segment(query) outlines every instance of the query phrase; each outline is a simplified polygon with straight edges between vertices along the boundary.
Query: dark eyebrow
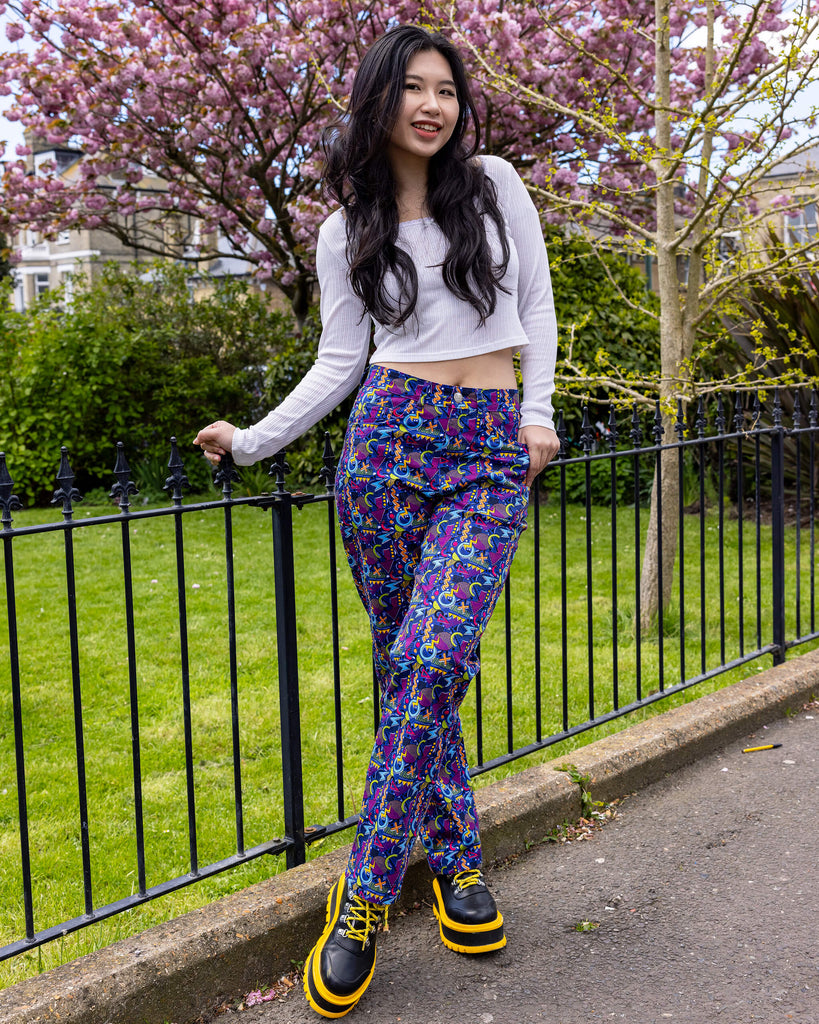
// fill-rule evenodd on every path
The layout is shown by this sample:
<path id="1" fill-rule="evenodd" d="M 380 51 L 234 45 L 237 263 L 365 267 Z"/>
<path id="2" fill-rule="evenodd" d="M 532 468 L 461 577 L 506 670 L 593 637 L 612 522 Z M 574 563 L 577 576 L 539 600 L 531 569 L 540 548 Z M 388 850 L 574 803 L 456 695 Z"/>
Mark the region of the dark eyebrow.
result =
<path id="1" fill-rule="evenodd" d="M 405 77 L 409 79 L 416 79 L 420 81 L 424 81 L 423 76 L 414 73 L 410 74 L 408 73 Z M 447 85 L 455 87 L 454 81 L 448 79 L 442 80 L 437 83 L 439 86 L 443 85 Z"/>

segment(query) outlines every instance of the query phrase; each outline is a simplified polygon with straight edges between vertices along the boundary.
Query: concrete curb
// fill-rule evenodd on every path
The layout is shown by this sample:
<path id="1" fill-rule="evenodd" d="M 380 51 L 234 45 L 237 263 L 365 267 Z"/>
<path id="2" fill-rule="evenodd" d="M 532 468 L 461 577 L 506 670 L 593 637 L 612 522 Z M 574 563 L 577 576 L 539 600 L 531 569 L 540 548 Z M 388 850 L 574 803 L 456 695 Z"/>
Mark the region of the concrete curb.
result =
<path id="1" fill-rule="evenodd" d="M 291 959 L 303 959 L 323 924 L 326 894 L 346 863 L 346 850 L 339 850 L 212 904 L 0 992 L 0 1024 L 34 1024 L 43 1020 L 80 1024 L 157 1024 L 168 1021 L 178 1024 L 194 1020 L 212 1006 L 236 998 L 289 970 Z M 815 651 L 595 742 L 572 753 L 570 762 L 592 779 L 592 797 L 608 801 L 621 797 L 799 707 L 819 691 L 819 653 Z M 486 864 L 520 853 L 556 825 L 580 817 L 579 793 L 564 772 L 554 770 L 566 758 L 529 768 L 476 792 Z M 429 872 L 417 850 L 405 880 L 402 901 L 429 896 Z"/>

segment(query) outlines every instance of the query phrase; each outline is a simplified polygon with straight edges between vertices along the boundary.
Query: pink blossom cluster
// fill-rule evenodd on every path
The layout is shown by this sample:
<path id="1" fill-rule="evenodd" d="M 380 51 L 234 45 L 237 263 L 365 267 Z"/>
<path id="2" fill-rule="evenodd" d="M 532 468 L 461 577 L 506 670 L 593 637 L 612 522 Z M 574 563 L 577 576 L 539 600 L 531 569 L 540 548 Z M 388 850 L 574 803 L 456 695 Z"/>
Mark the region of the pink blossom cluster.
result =
<path id="1" fill-rule="evenodd" d="M 100 227 L 124 235 L 135 218 L 192 217 L 201 219 L 201 238 L 221 236 L 292 296 L 303 294 L 312 277 L 316 229 L 328 210 L 319 188 L 321 130 L 340 115 L 363 49 L 394 23 L 431 22 L 475 48 L 495 69 L 512 74 L 516 87 L 501 92 L 467 49 L 467 60 L 477 79 L 485 149 L 511 159 L 537 183 L 578 201 L 590 196 L 627 207 L 634 216 L 651 217 L 644 191 L 654 179 L 644 152 L 653 145 L 655 99 L 654 4 L 643 0 L 455 0 L 343 0 L 200 0 L 0 0 L 8 19 L 6 52 L 0 54 L 0 94 L 15 97 L 10 115 L 52 146 L 76 146 L 86 154 L 75 177 L 56 177 L 47 165 L 28 173 L 25 148 L 4 165 L 0 229 L 10 232 L 25 225 L 50 235 L 69 227 Z M 716 3 L 724 59 L 753 16 L 755 27 L 728 72 L 732 88 L 739 89 L 767 68 L 776 34 L 786 33 L 782 0 Z M 672 103 L 679 121 L 677 139 L 686 138 L 685 115 L 703 101 L 704 59 L 699 38 L 710 0 L 671 4 Z M 724 127 L 724 151 L 737 159 L 747 144 L 741 133 Z M 530 95 L 552 97 L 551 109 L 530 101 Z M 16 44 L 26 35 L 36 43 L 32 52 Z M 577 112 L 597 115 L 596 126 Z"/>

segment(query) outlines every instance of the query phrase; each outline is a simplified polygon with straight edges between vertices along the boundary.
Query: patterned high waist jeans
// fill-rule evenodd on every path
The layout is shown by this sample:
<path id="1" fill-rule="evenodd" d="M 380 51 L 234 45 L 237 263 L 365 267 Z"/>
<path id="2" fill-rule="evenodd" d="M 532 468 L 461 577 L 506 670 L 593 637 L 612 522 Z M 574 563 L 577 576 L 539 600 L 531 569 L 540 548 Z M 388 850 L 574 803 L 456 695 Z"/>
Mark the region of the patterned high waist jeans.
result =
<path id="1" fill-rule="evenodd" d="M 519 418 L 517 391 L 473 389 L 439 385 L 374 365 L 369 372 L 354 405 L 337 473 L 336 492 L 342 535 L 355 582 L 370 619 L 376 670 L 381 694 L 381 718 L 368 770 L 361 815 L 347 870 L 351 891 L 382 906 L 397 899 L 413 842 L 420 836 L 433 872 L 449 874 L 482 865 L 478 824 L 458 711 L 478 667 L 477 646 L 506 579 L 526 518 L 528 491 L 524 484 L 529 454 L 517 441 Z"/>

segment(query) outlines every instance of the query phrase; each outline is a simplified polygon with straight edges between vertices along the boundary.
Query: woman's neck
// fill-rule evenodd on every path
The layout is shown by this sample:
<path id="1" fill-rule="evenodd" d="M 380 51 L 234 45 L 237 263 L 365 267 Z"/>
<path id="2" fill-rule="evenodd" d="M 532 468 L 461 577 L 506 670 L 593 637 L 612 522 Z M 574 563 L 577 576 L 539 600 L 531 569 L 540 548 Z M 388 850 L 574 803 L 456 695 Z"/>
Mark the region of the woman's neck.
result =
<path id="1" fill-rule="evenodd" d="M 399 221 L 415 220 L 428 215 L 427 200 L 427 189 L 429 160 L 411 160 L 406 159 L 393 162 L 392 169 L 396 190 L 396 202 L 398 209 Z"/>

